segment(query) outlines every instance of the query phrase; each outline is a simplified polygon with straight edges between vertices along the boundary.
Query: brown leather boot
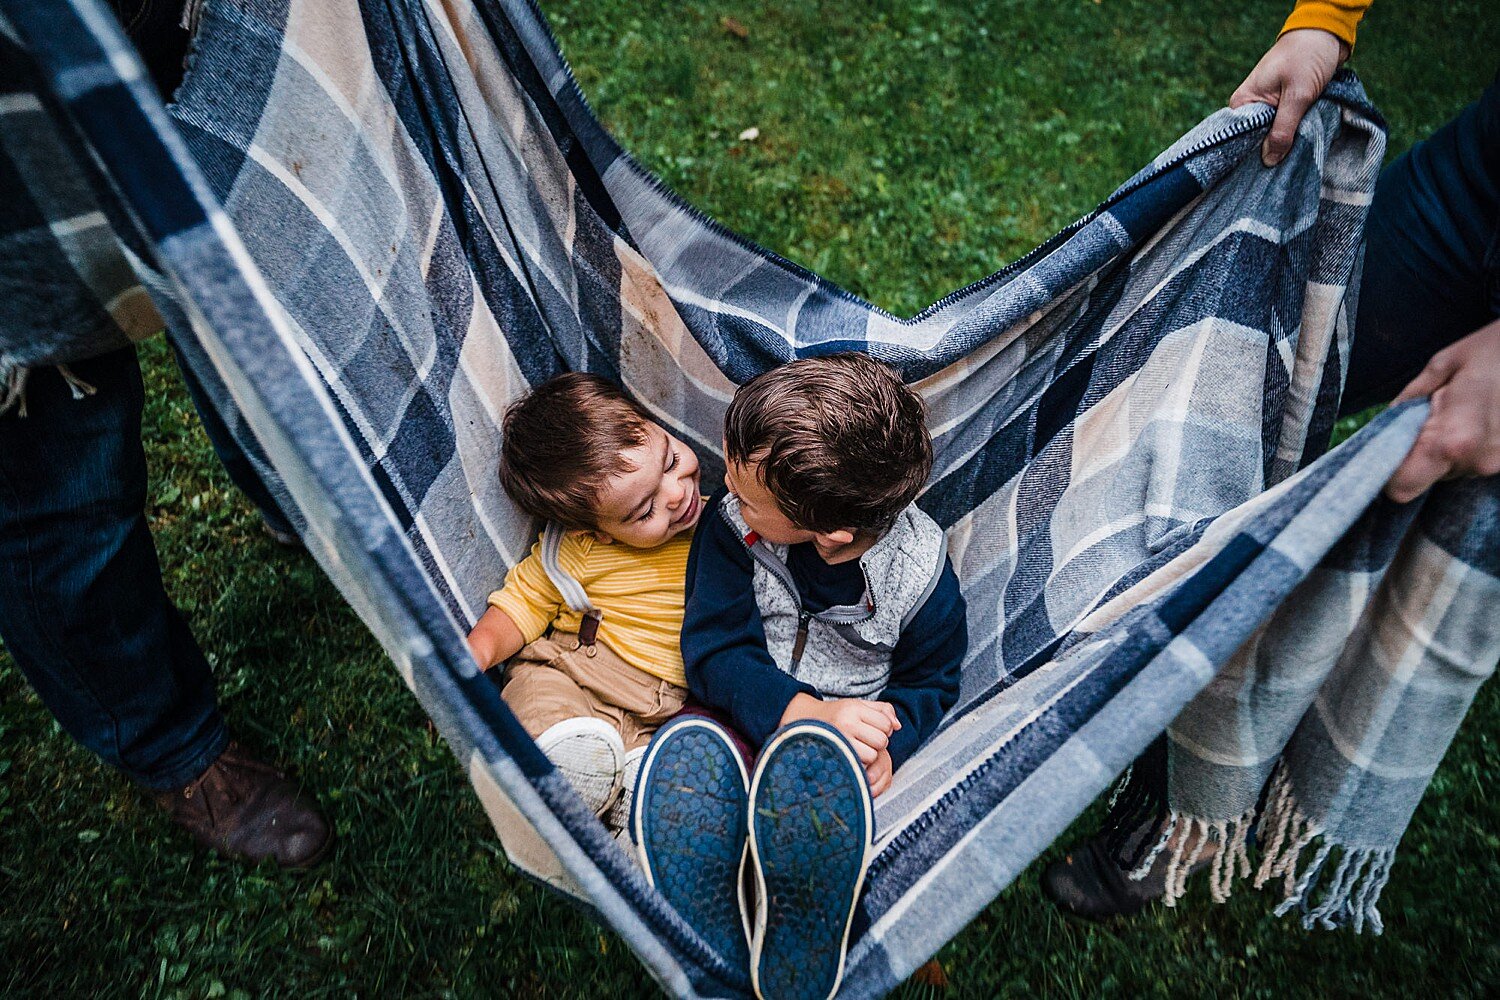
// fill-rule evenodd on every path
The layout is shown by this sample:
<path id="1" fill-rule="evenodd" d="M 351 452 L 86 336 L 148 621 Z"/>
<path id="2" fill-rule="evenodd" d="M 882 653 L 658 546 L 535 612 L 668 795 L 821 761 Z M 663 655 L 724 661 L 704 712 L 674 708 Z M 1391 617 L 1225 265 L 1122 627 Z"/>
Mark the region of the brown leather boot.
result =
<path id="1" fill-rule="evenodd" d="M 270 858 L 283 868 L 306 868 L 324 857 L 333 840 L 332 829 L 312 798 L 300 793 L 298 785 L 270 766 L 249 756 L 233 741 L 204 773 L 181 790 L 155 793 L 155 800 L 201 845 L 231 857 L 257 862 Z"/>

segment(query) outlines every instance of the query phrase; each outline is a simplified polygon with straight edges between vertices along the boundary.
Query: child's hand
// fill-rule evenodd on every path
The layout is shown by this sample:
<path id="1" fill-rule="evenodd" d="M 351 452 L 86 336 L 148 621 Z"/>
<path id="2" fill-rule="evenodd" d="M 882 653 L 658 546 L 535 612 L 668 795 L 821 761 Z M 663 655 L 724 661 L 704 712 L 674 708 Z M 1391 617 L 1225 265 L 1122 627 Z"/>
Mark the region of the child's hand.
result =
<path id="1" fill-rule="evenodd" d="M 792 699 L 780 720 L 781 725 L 805 719 L 813 719 L 827 723 L 837 729 L 851 742 L 862 765 L 868 768 L 874 764 L 879 754 L 887 747 L 890 734 L 902 726 L 893 707 L 888 703 L 849 698 L 824 701 L 800 692 Z"/>
<path id="2" fill-rule="evenodd" d="M 893 777 L 893 763 L 889 750 L 881 750 L 877 755 L 874 762 L 866 767 L 866 774 L 872 797 L 877 797 L 890 787 Z"/>

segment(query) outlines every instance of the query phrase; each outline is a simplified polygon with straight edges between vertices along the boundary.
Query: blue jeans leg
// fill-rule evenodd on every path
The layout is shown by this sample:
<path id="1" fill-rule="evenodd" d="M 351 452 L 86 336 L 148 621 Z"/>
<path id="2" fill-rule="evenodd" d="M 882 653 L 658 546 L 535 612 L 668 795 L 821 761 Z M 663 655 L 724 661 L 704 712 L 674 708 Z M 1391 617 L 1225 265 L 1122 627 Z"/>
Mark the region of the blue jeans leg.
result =
<path id="1" fill-rule="evenodd" d="M 27 386 L 27 416 L 0 415 L 0 638 L 50 711 L 76 740 L 141 784 L 154 789 L 179 788 L 203 772 L 228 743 L 227 730 L 217 707 L 211 671 L 187 626 L 165 593 L 155 548 L 145 519 L 146 465 L 140 437 L 144 387 L 133 347 L 72 365 L 79 378 L 97 388 L 96 394 L 76 401 L 55 369 L 34 370 Z"/>
<path id="2" fill-rule="evenodd" d="M 1498 74 L 1479 100 L 1386 167 L 1379 178 L 1367 226 L 1367 243 L 1342 415 L 1391 400 L 1439 351 L 1500 316 L 1500 78 Z"/>

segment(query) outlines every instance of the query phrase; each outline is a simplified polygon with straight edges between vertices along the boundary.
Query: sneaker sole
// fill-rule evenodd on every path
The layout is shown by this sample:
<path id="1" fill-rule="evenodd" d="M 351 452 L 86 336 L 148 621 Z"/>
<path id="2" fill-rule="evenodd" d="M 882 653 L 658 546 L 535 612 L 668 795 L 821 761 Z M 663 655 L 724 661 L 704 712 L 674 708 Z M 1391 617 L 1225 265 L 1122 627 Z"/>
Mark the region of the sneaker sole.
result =
<path id="1" fill-rule="evenodd" d="M 751 979 L 757 996 L 779 1000 L 824 1000 L 835 995 L 843 975 L 848 936 L 866 873 L 873 821 L 873 805 L 864 772 L 851 746 L 831 727 L 811 722 L 793 724 L 772 737 L 762 752 L 751 786 L 750 848 L 759 896 L 755 934 L 751 948 Z"/>
<path id="2" fill-rule="evenodd" d="M 643 869 L 647 880 L 710 947 L 734 969 L 745 969 L 750 958 L 741 911 L 739 882 L 746 851 L 748 798 L 748 776 L 741 756 L 720 727 L 704 719 L 683 718 L 661 729 L 642 760 L 636 789 L 632 825 Z"/>
<path id="3" fill-rule="evenodd" d="M 596 816 L 602 815 L 619 793 L 620 771 L 623 765 L 624 751 L 619 734 L 601 720 L 586 717 L 565 720 L 550 727 L 536 738 L 537 746 Z"/>

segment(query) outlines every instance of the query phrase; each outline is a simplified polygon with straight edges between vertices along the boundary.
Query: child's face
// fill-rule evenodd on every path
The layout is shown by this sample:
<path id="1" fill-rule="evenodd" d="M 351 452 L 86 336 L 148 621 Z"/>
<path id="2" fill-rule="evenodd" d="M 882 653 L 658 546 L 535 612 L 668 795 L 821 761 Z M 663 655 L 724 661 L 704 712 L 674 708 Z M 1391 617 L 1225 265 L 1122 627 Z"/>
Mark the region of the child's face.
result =
<path id="1" fill-rule="evenodd" d="M 638 548 L 654 548 L 695 527 L 703 508 L 699 487 L 699 464 L 694 451 L 653 422 L 648 425 L 646 443 L 621 453 L 632 469 L 609 478 L 599 493 L 596 513 L 599 529 L 596 534 L 603 542 L 618 542 Z"/>
<path id="2" fill-rule="evenodd" d="M 749 527 L 768 543 L 783 545 L 813 542 L 824 560 L 833 563 L 856 557 L 864 550 L 856 551 L 855 532 L 845 530 L 824 533 L 798 527 L 786 515 L 759 475 L 759 463 L 753 460 L 747 463 L 729 462 L 726 469 L 726 486 L 739 499 L 741 516 Z"/>

